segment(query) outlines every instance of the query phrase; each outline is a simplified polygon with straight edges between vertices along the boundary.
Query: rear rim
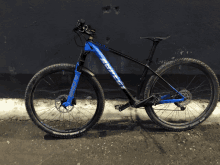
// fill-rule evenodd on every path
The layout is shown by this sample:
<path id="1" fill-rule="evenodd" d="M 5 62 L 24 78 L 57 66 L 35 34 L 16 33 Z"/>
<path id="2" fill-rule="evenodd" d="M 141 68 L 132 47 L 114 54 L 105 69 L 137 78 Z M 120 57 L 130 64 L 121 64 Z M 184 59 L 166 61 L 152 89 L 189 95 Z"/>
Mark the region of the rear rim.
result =
<path id="1" fill-rule="evenodd" d="M 213 90 L 214 88 L 212 83 L 207 73 L 203 71 L 203 68 L 198 69 L 198 65 L 188 64 L 178 64 L 173 66 L 167 70 L 163 73 L 162 72 L 162 77 L 168 82 L 182 94 L 187 98 L 182 102 L 178 102 L 185 107 L 185 110 L 180 110 L 182 109 L 173 103 L 160 104 L 152 107 L 154 115 L 162 122 L 171 125 L 181 126 L 182 125 L 187 125 L 195 123 L 199 120 L 206 114 L 210 107 L 214 98 L 213 94 L 214 94 Z M 172 90 L 161 80 L 158 77 L 153 85 L 151 90 L 150 95 L 155 94 L 164 95 L 172 93 L 172 97 L 165 99 L 179 98 L 174 95 Z"/>
<path id="2" fill-rule="evenodd" d="M 58 71 L 54 73 L 49 74 L 40 79 L 36 86 L 33 90 L 31 97 L 31 104 L 34 115 L 41 124 L 51 130 L 62 133 L 67 133 L 79 131 L 84 129 L 88 127 L 93 120 L 95 116 L 98 104 L 97 97 L 97 93 L 93 86 L 89 83 L 88 78 L 81 74 L 75 93 L 74 97 L 75 99 L 76 105 L 69 106 L 65 108 L 61 104 L 66 101 L 71 87 L 74 76 L 74 72 L 63 70 L 62 71 Z M 72 103 L 75 101 L 73 99 Z"/>

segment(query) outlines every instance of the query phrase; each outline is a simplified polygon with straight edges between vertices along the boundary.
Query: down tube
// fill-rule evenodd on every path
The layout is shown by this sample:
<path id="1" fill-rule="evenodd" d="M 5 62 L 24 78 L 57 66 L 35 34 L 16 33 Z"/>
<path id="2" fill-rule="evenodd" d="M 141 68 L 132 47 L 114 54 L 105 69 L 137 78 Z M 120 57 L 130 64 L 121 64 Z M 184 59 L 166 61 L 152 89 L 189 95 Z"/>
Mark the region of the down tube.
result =
<path id="1" fill-rule="evenodd" d="M 103 54 L 99 49 L 97 46 L 90 42 L 87 42 L 85 46 L 85 51 L 91 51 L 95 53 L 98 57 L 109 72 L 113 78 L 114 78 L 117 83 L 121 88 L 122 89 L 126 89 L 126 88 L 120 78 L 112 67 Z"/>

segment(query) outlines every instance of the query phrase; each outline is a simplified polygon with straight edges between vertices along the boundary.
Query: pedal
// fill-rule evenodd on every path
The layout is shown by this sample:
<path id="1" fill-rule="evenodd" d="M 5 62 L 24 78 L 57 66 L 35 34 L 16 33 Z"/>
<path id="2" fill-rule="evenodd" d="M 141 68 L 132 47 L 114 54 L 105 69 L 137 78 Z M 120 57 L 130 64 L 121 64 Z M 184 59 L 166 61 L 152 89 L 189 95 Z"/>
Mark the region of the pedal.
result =
<path id="1" fill-rule="evenodd" d="M 129 107 L 130 105 L 129 101 L 128 103 L 127 103 L 124 105 L 115 105 L 115 109 L 120 111 L 120 112 Z"/>
<path id="2" fill-rule="evenodd" d="M 115 109 L 118 110 L 119 110 L 119 107 L 123 105 L 115 105 Z"/>

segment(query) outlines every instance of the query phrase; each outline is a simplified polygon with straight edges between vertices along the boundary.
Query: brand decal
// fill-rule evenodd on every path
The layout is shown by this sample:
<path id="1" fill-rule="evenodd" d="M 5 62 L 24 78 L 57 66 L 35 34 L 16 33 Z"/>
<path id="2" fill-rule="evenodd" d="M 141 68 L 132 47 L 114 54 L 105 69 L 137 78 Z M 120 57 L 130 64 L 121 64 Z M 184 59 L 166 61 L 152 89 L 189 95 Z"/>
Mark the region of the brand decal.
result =
<path id="1" fill-rule="evenodd" d="M 73 82 L 73 83 L 71 92 L 70 97 L 72 97 L 75 89 L 76 83 L 77 79 L 78 81 L 78 76 L 76 74 Z"/>
<path id="2" fill-rule="evenodd" d="M 104 65 L 111 74 L 115 80 L 118 84 L 120 86 L 124 88 L 125 88 L 119 77 L 118 77 L 113 69 L 107 61 L 106 59 L 100 59 Z"/>

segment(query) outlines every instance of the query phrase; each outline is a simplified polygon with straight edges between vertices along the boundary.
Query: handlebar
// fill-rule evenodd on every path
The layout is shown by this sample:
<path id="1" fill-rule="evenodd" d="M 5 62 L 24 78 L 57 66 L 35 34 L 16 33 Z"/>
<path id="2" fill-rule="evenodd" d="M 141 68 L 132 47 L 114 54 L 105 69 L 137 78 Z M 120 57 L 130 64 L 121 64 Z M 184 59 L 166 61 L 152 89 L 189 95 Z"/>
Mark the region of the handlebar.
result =
<path id="1" fill-rule="evenodd" d="M 74 32 L 79 31 L 79 32 L 87 34 L 91 36 L 95 34 L 95 30 L 90 28 L 92 27 L 89 25 L 85 25 L 85 20 L 81 19 L 82 20 L 78 20 L 76 26 L 73 30 Z"/>

